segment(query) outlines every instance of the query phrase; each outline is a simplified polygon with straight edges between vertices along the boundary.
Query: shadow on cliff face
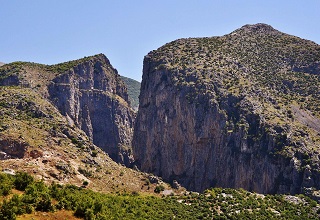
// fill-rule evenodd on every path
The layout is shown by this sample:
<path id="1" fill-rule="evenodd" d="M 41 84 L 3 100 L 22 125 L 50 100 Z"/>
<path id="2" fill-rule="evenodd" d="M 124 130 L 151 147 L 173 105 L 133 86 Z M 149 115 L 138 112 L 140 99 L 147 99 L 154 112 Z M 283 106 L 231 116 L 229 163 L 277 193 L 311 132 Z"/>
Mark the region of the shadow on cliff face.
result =
<path id="1" fill-rule="evenodd" d="M 24 158 L 25 154 L 27 150 L 28 144 L 22 141 L 11 139 L 13 138 L 7 138 L 2 136 L 1 138 L 0 136 L 0 160 L 11 159 L 19 159 Z"/>

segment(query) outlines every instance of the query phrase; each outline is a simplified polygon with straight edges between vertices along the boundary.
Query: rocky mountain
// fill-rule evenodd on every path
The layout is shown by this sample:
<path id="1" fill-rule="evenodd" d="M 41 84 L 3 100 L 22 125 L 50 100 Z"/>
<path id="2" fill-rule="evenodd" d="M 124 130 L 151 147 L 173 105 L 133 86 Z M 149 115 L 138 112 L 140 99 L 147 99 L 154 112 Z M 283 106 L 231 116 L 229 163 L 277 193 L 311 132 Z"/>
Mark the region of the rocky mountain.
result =
<path id="1" fill-rule="evenodd" d="M 169 182 L 176 180 L 188 189 L 199 191 L 215 186 L 245 189 L 261 193 L 309 193 L 315 195 L 320 188 L 319 148 L 320 120 L 320 46 L 316 43 L 283 33 L 264 23 L 254 25 L 246 25 L 229 34 L 220 37 L 180 39 L 169 43 L 150 53 L 144 58 L 143 74 L 138 112 L 133 139 L 133 150 L 137 165 L 144 171 L 153 173 L 162 177 Z"/>
<path id="2" fill-rule="evenodd" d="M 125 164 L 129 164 L 131 159 L 131 141 L 135 114 L 131 108 L 128 100 L 127 89 L 116 70 L 112 66 L 109 61 L 102 53 L 98 55 L 64 63 L 50 66 L 32 63 L 17 62 L 6 65 L 1 68 L 0 85 L 5 86 L 18 86 L 35 89 L 41 95 L 48 100 L 50 100 L 67 119 L 70 126 L 76 126 L 85 132 L 89 140 L 109 154 L 111 158 L 118 162 Z"/>
<path id="3" fill-rule="evenodd" d="M 133 109 L 136 111 L 138 110 L 139 102 L 139 98 L 141 83 L 137 81 L 127 77 L 121 76 L 121 78 L 125 84 L 127 88 L 129 100 Z"/>
<path id="4" fill-rule="evenodd" d="M 111 65 L 108 60 L 104 55 L 98 55 L 87 61 L 82 62 L 63 74 L 61 74 L 52 80 L 48 88 L 50 98 L 62 113 L 71 119 L 71 123 L 73 123 L 84 131 L 92 142 L 107 152 L 113 160 L 129 165 L 132 133 L 133 131 L 134 114 L 129 104 L 128 99 L 127 90 L 123 82 L 115 69 Z"/>

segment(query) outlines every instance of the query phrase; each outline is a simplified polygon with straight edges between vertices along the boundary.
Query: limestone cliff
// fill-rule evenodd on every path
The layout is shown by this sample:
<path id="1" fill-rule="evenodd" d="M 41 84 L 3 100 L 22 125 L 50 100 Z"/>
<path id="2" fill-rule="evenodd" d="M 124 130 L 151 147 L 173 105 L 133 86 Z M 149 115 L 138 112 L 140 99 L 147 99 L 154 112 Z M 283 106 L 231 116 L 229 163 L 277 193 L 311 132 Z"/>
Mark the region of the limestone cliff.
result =
<path id="1" fill-rule="evenodd" d="M 319 161 L 320 145 L 319 134 L 320 130 L 315 125 L 319 119 L 320 81 L 319 76 L 320 46 L 312 42 L 282 33 L 265 24 L 247 25 L 223 37 L 181 39 L 167 44 L 157 50 L 151 52 L 145 57 L 139 107 L 133 139 L 133 151 L 136 162 L 142 170 L 161 176 L 168 181 L 176 180 L 188 189 L 200 191 L 213 186 L 241 188 L 262 193 L 299 193 L 320 188 Z"/>
<path id="2" fill-rule="evenodd" d="M 49 86 L 49 90 L 50 98 L 62 113 L 70 119 L 70 123 L 73 123 L 84 131 L 93 143 L 104 150 L 115 160 L 122 163 L 130 164 L 130 152 L 133 127 L 134 114 L 132 110 L 129 106 L 127 91 L 125 86 L 117 72 L 111 65 L 108 59 L 103 55 L 98 55 L 87 61 L 80 63 L 68 71 L 59 75 L 53 79 Z"/>

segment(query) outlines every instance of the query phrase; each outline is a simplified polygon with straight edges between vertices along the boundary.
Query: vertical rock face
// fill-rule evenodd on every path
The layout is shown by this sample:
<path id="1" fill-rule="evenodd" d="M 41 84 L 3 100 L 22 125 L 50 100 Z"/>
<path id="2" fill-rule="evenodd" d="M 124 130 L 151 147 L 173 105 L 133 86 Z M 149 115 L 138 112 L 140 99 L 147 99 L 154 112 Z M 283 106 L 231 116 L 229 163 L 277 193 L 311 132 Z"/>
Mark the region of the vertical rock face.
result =
<path id="1" fill-rule="evenodd" d="M 130 163 L 130 153 L 133 128 L 134 114 L 128 103 L 128 97 L 126 89 L 117 72 L 111 65 L 108 59 L 103 55 L 97 55 L 88 60 L 81 62 L 70 70 L 54 78 L 49 86 L 49 90 L 50 98 L 62 113 L 69 118 L 70 123 L 73 123 L 84 131 L 93 142 L 108 153 L 112 159 L 126 164 Z"/>
<path id="2" fill-rule="evenodd" d="M 245 27 L 223 37 L 196 39 L 183 39 L 172 42 L 150 53 L 145 57 L 140 99 L 133 140 L 133 151 L 136 162 L 143 171 L 150 172 L 163 177 L 167 181 L 177 180 L 180 184 L 191 190 L 200 191 L 213 186 L 241 188 L 262 193 L 297 193 L 302 191 L 304 187 L 313 187 L 319 189 L 319 168 L 318 164 L 319 142 L 312 138 L 317 131 L 312 128 L 306 128 L 296 115 L 288 115 L 295 99 L 299 94 L 294 87 L 284 87 L 282 81 L 278 81 L 274 73 L 278 73 L 278 77 L 291 78 L 293 74 L 298 77 L 299 73 L 294 73 L 290 66 L 279 66 L 279 60 L 293 60 L 295 55 L 300 56 L 299 49 L 295 48 L 297 54 L 292 55 L 292 50 L 287 53 L 287 40 L 296 41 L 319 49 L 318 45 L 281 33 L 266 25 L 260 24 Z M 315 66 L 320 53 L 310 50 L 308 54 L 310 62 L 302 66 Z M 273 44 L 281 44 L 281 50 L 271 49 L 267 52 L 273 39 L 280 39 Z M 303 62 L 296 58 L 296 68 Z M 275 79 L 265 82 L 270 75 Z M 302 129 L 311 129 L 307 135 Z M 318 83 L 320 79 L 316 78 L 314 83 Z M 282 101 L 286 103 L 279 107 Z M 286 100 L 290 94 L 290 101 Z"/>
<path id="3" fill-rule="evenodd" d="M 228 134 L 227 123 L 228 117 L 216 102 L 212 104 L 209 97 L 198 96 L 201 104 L 197 105 L 189 101 L 185 97 L 190 92 L 190 88 L 182 88 L 178 91 L 170 79 L 170 71 L 152 71 L 152 62 L 146 57 L 140 99 L 140 106 L 136 123 L 133 146 L 135 159 L 139 163 L 142 170 L 154 173 L 171 182 L 175 179 L 184 186 L 191 190 L 200 191 L 213 186 L 219 186 L 237 188 L 243 188 L 260 192 L 276 192 L 276 177 L 284 170 L 280 167 L 289 161 L 277 159 L 275 164 L 270 162 L 275 159 L 259 151 L 263 149 L 272 149 L 275 141 L 265 133 L 260 147 L 260 143 L 249 144 L 245 137 L 246 133 L 243 129 Z M 259 125 L 259 115 L 248 115 L 249 122 L 259 130 L 263 130 Z M 228 100 L 224 100 L 223 105 L 228 108 Z M 230 109 L 230 114 L 235 109 Z M 238 101 L 234 99 L 229 102 Z"/>

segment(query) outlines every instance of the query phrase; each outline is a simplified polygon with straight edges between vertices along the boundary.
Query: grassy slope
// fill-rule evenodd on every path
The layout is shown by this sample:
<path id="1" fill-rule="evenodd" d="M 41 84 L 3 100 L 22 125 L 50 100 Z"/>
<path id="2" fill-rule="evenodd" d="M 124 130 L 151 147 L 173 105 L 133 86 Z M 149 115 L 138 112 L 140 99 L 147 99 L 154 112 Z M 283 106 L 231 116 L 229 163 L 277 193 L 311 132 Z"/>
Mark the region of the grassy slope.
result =
<path id="1" fill-rule="evenodd" d="M 36 212 L 29 214 L 24 214 L 20 216 L 17 216 L 17 220 L 23 220 L 27 219 L 38 220 L 55 220 L 59 219 L 64 220 L 76 220 L 83 219 L 75 216 L 74 215 L 73 211 L 69 210 L 58 210 L 54 212 Z"/>

